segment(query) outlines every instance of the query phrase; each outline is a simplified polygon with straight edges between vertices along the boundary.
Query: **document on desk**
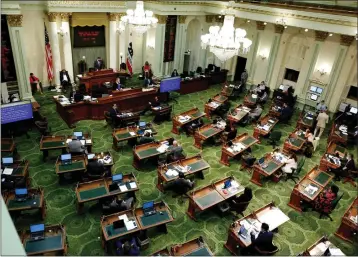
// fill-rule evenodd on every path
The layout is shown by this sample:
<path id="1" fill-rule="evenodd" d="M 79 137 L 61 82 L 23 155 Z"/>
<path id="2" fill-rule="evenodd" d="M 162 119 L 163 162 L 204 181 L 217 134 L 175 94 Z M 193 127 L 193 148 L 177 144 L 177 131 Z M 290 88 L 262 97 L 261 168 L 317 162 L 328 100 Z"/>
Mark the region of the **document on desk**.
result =
<path id="1" fill-rule="evenodd" d="M 13 171 L 13 168 L 5 168 L 2 173 L 4 175 L 11 175 Z"/>
<path id="2" fill-rule="evenodd" d="M 126 185 L 122 185 L 120 186 L 119 187 L 120 191 L 123 192 L 128 191 L 127 186 Z"/>
<path id="3" fill-rule="evenodd" d="M 86 144 L 86 140 L 80 140 L 81 144 L 84 145 Z"/>
<path id="4" fill-rule="evenodd" d="M 66 141 L 66 145 L 67 144 L 73 140 L 71 139 L 67 139 Z"/>
<path id="5" fill-rule="evenodd" d="M 310 253 L 310 256 L 322 256 L 327 249 L 328 249 L 329 245 L 329 244 L 322 242 L 321 242 L 315 246 L 309 253 Z"/>
<path id="6" fill-rule="evenodd" d="M 138 188 L 137 187 L 137 186 L 136 182 L 130 182 L 129 184 L 131 188 L 132 189 Z"/>
<path id="7" fill-rule="evenodd" d="M 134 222 L 135 221 L 129 220 L 131 221 L 125 221 L 124 223 L 126 227 L 126 228 L 128 231 L 136 228 L 137 227 Z"/>
<path id="8" fill-rule="evenodd" d="M 262 223 L 266 223 L 268 224 L 271 231 L 275 229 L 281 225 L 289 220 L 289 217 L 282 212 L 279 208 L 273 206 L 269 211 L 266 211 L 261 214 L 259 212 L 257 215 L 257 219 Z"/>
<path id="9" fill-rule="evenodd" d="M 269 131 L 270 130 L 270 126 L 266 124 L 267 125 L 265 125 L 261 128 L 266 131 Z"/>
<path id="10" fill-rule="evenodd" d="M 315 193 L 318 189 L 317 187 L 310 184 L 311 185 L 309 185 L 303 190 L 306 192 L 310 195 L 314 195 Z"/>
<path id="11" fill-rule="evenodd" d="M 86 139 L 85 142 L 87 144 L 92 144 L 92 140 L 90 139 Z"/>
<path id="12" fill-rule="evenodd" d="M 128 133 L 132 136 L 136 136 L 136 133 L 132 131 Z"/>
<path id="13" fill-rule="evenodd" d="M 176 170 L 170 169 L 169 168 L 166 172 L 166 175 L 169 176 L 178 176 L 179 174 Z"/>
<path id="14" fill-rule="evenodd" d="M 329 251 L 331 255 L 332 256 L 346 256 L 340 249 L 336 247 L 331 246 L 329 247 Z"/>
<path id="15" fill-rule="evenodd" d="M 162 144 L 161 146 L 156 149 L 159 153 L 163 153 L 167 150 L 169 146 L 165 144 Z"/>
<path id="16" fill-rule="evenodd" d="M 120 220 L 124 220 L 124 222 L 128 222 L 129 220 L 127 215 L 125 214 L 118 216 L 119 221 Z"/>

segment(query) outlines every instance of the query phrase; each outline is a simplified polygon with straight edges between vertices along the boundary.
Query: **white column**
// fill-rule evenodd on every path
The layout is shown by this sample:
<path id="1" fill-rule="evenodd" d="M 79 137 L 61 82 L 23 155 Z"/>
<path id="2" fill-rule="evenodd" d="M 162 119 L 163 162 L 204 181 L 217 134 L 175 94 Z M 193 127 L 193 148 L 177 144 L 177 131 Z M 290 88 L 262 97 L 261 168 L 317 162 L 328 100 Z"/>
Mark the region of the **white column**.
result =
<path id="1" fill-rule="evenodd" d="M 253 44 L 250 49 L 250 51 L 247 56 L 247 64 L 246 64 L 248 75 L 249 75 L 248 80 L 251 83 L 255 84 L 255 83 L 254 79 L 257 66 L 257 54 L 261 40 L 261 36 L 265 28 L 265 25 L 260 21 L 256 21 L 256 26 L 257 30 L 253 40 Z M 235 65 L 235 69 L 236 71 L 236 67 Z"/>
<path id="2" fill-rule="evenodd" d="M 279 77 L 279 75 L 286 50 L 287 45 L 282 38 L 283 37 L 284 27 L 281 25 L 277 25 L 276 23 L 275 28 L 275 33 L 274 40 L 278 40 L 277 51 L 275 51 L 275 56 L 272 56 L 274 59 L 271 66 L 267 69 L 271 71 L 267 74 L 269 74 L 269 79 L 268 77 L 267 82 L 271 90 L 272 90 L 278 87 Z M 271 52 L 270 55 L 271 57 Z"/>
<path id="3" fill-rule="evenodd" d="M 117 20 L 118 14 L 116 13 L 109 13 L 108 17 L 109 17 L 109 63 L 109 68 L 117 69 L 117 59 L 118 55 L 117 50 L 117 39 L 116 41 L 117 35 Z"/>
<path id="4" fill-rule="evenodd" d="M 63 38 L 63 54 L 65 66 L 64 68 L 67 70 L 72 81 L 76 81 L 75 80 L 73 69 L 72 51 L 70 35 L 69 17 L 72 13 L 61 13 L 61 19 L 62 21 L 61 26 L 64 33 Z"/>
<path id="5" fill-rule="evenodd" d="M 126 63 L 126 59 L 128 51 L 128 46 L 129 30 L 128 26 L 129 25 L 125 26 L 125 30 L 118 35 L 119 39 L 119 51 L 117 52 L 118 56 L 118 63 L 122 63 L 120 62 Z M 125 13 L 120 13 L 118 16 L 119 22 L 121 19 L 121 17 L 125 15 Z"/>
<path id="6" fill-rule="evenodd" d="M 156 28 L 155 45 L 155 59 L 154 59 L 152 67 L 155 75 L 159 76 L 163 75 L 164 69 L 163 61 L 164 49 L 164 42 L 166 22 L 166 16 L 157 16 L 158 20 L 158 23 Z"/>
<path id="7" fill-rule="evenodd" d="M 59 41 L 57 30 L 58 32 L 57 24 L 56 19 L 57 21 L 57 17 L 59 17 L 59 13 L 48 13 L 49 23 L 50 25 L 48 33 L 49 33 L 49 38 L 51 46 L 53 63 L 54 81 L 52 82 L 56 85 L 60 85 L 59 73 L 61 70 L 61 61 L 59 43 L 58 39 Z"/>
<path id="8" fill-rule="evenodd" d="M 12 51 L 14 59 L 15 66 L 18 85 L 19 88 L 20 98 L 24 100 L 32 99 L 32 94 L 29 81 L 29 74 L 26 63 L 26 54 L 24 45 L 25 41 L 23 40 L 22 23 L 23 15 L 8 15 L 7 18 L 9 30 Z"/>
<path id="9" fill-rule="evenodd" d="M 279 47 L 281 40 L 282 34 L 278 33 L 275 33 L 275 34 L 272 45 L 270 49 L 269 57 L 268 62 L 269 63 L 268 66 L 266 76 L 266 81 L 271 90 L 273 90 L 277 87 L 276 86 L 275 84 L 270 84 L 274 67 L 276 62 L 279 49 Z"/>
<path id="10" fill-rule="evenodd" d="M 183 72 L 184 58 L 184 54 L 186 50 L 185 48 L 186 42 L 186 31 L 187 25 L 183 22 L 184 23 L 179 23 L 179 29 L 178 31 L 180 36 L 176 42 L 177 44 L 178 42 L 178 48 L 177 46 L 178 51 L 176 55 L 177 63 L 177 67 L 175 64 L 175 68 L 177 68 L 178 73 L 182 73 Z"/>

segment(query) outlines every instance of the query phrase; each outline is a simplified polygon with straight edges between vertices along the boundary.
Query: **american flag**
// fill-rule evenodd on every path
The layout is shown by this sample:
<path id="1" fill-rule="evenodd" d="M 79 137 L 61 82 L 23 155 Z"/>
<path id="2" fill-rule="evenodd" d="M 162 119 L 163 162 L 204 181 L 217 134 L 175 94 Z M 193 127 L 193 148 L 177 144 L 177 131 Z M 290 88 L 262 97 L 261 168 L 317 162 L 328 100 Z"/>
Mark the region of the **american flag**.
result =
<path id="1" fill-rule="evenodd" d="M 53 77 L 53 66 L 52 55 L 51 46 L 49 40 L 49 38 L 46 26 L 45 24 L 45 44 L 46 60 L 47 66 L 48 80 L 51 81 L 52 81 Z"/>

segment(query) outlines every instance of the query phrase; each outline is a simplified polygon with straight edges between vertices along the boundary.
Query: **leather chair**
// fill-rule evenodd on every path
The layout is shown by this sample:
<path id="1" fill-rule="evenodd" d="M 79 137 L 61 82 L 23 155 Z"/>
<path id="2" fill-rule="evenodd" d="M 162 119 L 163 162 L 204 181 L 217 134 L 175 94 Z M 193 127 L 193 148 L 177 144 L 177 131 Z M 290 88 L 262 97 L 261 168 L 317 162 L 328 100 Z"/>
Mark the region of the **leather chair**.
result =
<path id="1" fill-rule="evenodd" d="M 136 239 L 141 250 L 144 250 L 148 248 L 150 243 L 150 238 L 146 235 L 147 234 L 141 231 L 139 235 L 138 235 Z"/>
<path id="2" fill-rule="evenodd" d="M 243 213 L 247 208 L 250 202 L 251 201 L 246 202 L 242 202 L 236 203 L 235 200 L 232 200 L 230 203 L 230 207 L 232 212 L 233 210 L 236 214 L 234 218 L 235 220 L 239 217 L 236 216 L 240 215 L 244 217 L 244 215 Z"/>
<path id="3" fill-rule="evenodd" d="M 275 131 L 271 132 L 271 133 L 269 137 L 269 144 L 273 146 L 273 149 L 276 148 L 277 145 L 279 145 L 282 134 L 282 132 L 280 131 Z"/>
<path id="4" fill-rule="evenodd" d="M 106 126 L 109 125 L 113 128 L 114 124 L 112 118 L 111 119 L 110 114 L 107 110 L 106 112 L 105 110 L 104 115 L 106 122 Z"/>

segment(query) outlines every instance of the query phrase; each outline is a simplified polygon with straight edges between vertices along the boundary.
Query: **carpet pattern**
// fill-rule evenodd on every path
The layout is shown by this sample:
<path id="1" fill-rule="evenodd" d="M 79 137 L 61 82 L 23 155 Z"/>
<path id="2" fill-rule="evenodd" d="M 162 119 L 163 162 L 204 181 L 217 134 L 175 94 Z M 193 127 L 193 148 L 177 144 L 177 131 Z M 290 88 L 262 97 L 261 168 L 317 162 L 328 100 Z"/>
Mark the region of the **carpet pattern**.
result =
<path id="1" fill-rule="evenodd" d="M 170 245 L 183 242 L 202 235 L 215 255 L 231 255 L 224 247 L 228 233 L 228 229 L 234 218 L 231 214 L 221 218 L 213 209 L 200 214 L 197 222 L 190 219 L 185 212 L 188 207 L 188 201 L 181 204 L 177 198 L 173 198 L 171 192 L 161 193 L 155 186 L 157 179 L 156 166 L 147 166 L 141 171 L 135 170 L 132 166 L 132 149 L 126 145 L 118 151 L 113 150 L 112 143 L 111 128 L 103 121 L 95 121 L 87 120 L 78 122 L 76 129 L 69 129 L 56 112 L 52 97 L 55 93 L 47 92 L 43 95 L 34 96 L 41 106 L 40 113 L 48 118 L 53 135 L 68 135 L 75 131 L 91 132 L 93 140 L 93 152 L 110 151 L 114 158 L 115 164 L 112 170 L 114 174 L 121 173 L 133 172 L 138 180 L 140 189 L 137 193 L 137 206 L 148 200 L 164 200 L 172 210 L 175 221 L 167 225 L 168 234 L 159 233 L 155 231 L 149 233 L 151 242 L 149 248 L 140 254 L 147 255 Z M 245 186 L 253 188 L 254 197 L 244 215 L 246 215 L 272 201 L 291 219 L 279 228 L 279 233 L 275 234 L 274 243 L 281 249 L 276 255 L 296 255 L 304 250 L 324 235 L 328 235 L 329 239 L 347 255 L 353 255 L 358 253 L 358 243 L 350 244 L 333 235 L 341 221 L 341 217 L 358 193 L 355 188 L 348 184 L 336 182 L 344 196 L 332 214 L 333 222 L 326 219 L 319 219 L 318 213 L 312 212 L 299 213 L 291 208 L 287 204 L 294 185 L 293 181 L 275 183 L 271 181 L 264 181 L 262 188 L 250 182 L 251 174 L 245 171 L 240 171 L 241 166 L 238 161 L 231 161 L 231 166 L 227 167 L 219 163 L 221 152 L 221 146 L 214 146 L 204 145 L 202 152 L 203 157 L 212 167 L 204 173 L 205 180 L 195 179 L 197 189 L 226 176 L 233 175 Z M 33 187 L 43 187 L 45 191 L 45 198 L 47 202 L 47 211 L 46 224 L 56 224 L 61 223 L 65 225 L 68 233 L 69 255 L 104 255 L 100 240 L 100 218 L 102 214 L 99 206 L 94 203 L 85 205 L 83 216 L 76 213 L 75 183 L 59 185 L 54 169 L 54 163 L 60 152 L 51 152 L 47 162 L 42 162 L 42 154 L 39 149 L 39 133 L 35 130 L 31 130 L 29 140 L 24 136 L 15 138 L 20 158 L 30 160 L 30 174 Z M 195 107 L 204 110 L 204 103 L 211 97 L 220 92 L 220 86 L 216 85 L 205 91 L 182 96 L 178 100 L 174 105 L 174 113 L 177 114 Z M 194 139 L 183 134 L 175 135 L 171 133 L 171 122 L 168 121 L 154 127 L 158 132 L 157 139 L 167 138 L 172 136 L 179 141 L 188 156 L 193 156 L 201 151 L 193 146 Z M 307 159 L 300 176 L 301 177 L 317 165 L 326 148 L 327 134 L 327 128 L 318 148 L 311 159 Z M 283 131 L 280 146 L 294 128 L 299 114 L 297 109 L 290 125 L 279 124 L 273 129 Z M 24 229 L 31 223 L 39 221 L 37 215 L 26 215 L 13 219 L 17 229 Z M 267 141 L 263 140 L 262 144 L 253 146 L 253 153 L 257 158 L 272 150 L 272 146 L 267 145 Z M 245 127 L 238 127 L 238 135 L 247 131 L 251 136 L 254 128 L 250 125 Z M 149 113 L 141 118 L 148 122 L 154 117 Z M 243 96 L 231 104 L 243 103 Z M 356 152 L 357 148 L 349 148 L 350 152 Z M 265 114 L 268 110 L 270 101 L 265 107 Z"/>

